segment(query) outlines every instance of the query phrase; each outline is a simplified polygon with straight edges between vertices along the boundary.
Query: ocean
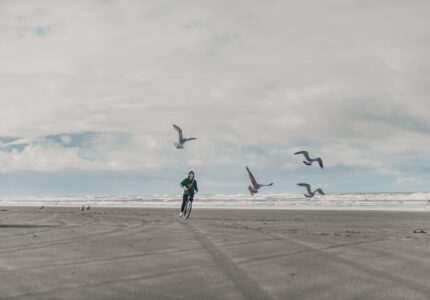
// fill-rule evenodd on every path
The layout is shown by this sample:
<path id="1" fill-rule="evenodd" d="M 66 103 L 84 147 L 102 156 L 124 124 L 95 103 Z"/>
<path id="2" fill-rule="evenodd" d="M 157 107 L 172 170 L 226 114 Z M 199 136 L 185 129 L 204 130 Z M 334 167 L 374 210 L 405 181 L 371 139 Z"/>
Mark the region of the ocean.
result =
<path id="1" fill-rule="evenodd" d="M 319 196 L 309 199 L 298 193 L 261 193 L 252 197 L 248 194 L 197 194 L 193 204 L 195 208 L 227 208 L 238 209 L 242 208 L 253 209 L 335 209 L 348 210 L 352 209 L 361 210 L 396 210 L 419 211 L 430 211 L 430 193 L 420 193 L 338 193 Z M 178 207 L 182 199 L 181 195 L 153 194 L 155 195 L 94 195 L 72 196 L 6 196 L 0 197 L 0 206 L 26 206 L 79 207 L 83 205 L 89 205 L 93 207 Z"/>

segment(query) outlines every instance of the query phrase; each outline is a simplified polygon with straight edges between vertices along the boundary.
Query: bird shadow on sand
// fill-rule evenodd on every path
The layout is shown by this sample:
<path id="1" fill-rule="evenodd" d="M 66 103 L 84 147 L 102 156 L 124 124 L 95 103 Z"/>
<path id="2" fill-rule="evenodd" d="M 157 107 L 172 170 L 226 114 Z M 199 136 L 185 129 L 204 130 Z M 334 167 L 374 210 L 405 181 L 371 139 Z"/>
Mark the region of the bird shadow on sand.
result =
<path id="1" fill-rule="evenodd" d="M 20 224 L 0 224 L 0 229 L 3 228 L 22 228 L 26 229 L 31 228 L 41 228 L 56 227 L 56 225 L 38 225 Z"/>

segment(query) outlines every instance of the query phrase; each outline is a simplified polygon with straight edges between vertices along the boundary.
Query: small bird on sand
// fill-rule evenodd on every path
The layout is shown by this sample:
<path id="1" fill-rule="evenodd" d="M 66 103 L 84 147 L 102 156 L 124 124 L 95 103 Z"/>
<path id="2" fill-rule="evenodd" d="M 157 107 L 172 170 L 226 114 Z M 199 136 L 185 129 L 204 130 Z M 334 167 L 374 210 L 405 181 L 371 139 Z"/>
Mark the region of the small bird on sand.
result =
<path id="1" fill-rule="evenodd" d="M 90 210 L 90 206 L 89 204 L 86 208 L 86 210 Z"/>
<path id="2" fill-rule="evenodd" d="M 81 213 L 82 212 L 85 210 L 85 206 L 82 206 L 80 209 Z"/>
<path id="3" fill-rule="evenodd" d="M 44 208 L 43 204 L 39 209 L 40 209 L 40 210 Z"/>
<path id="4" fill-rule="evenodd" d="M 320 193 L 321 195 L 325 195 L 325 194 L 321 188 L 316 189 L 315 191 L 311 191 L 311 186 L 309 184 L 305 183 L 298 183 L 297 185 L 299 186 L 306 187 L 308 194 L 304 194 L 305 197 L 310 198 L 314 197 L 315 193 Z"/>
<path id="5" fill-rule="evenodd" d="M 308 166 L 311 166 L 313 162 L 317 161 L 320 167 L 324 169 L 322 159 L 320 157 L 312 159 L 311 157 L 310 159 L 309 153 L 306 151 L 299 151 L 294 153 L 295 155 L 302 154 L 303 154 L 306 160 L 307 161 L 303 161 L 304 164 Z"/>
<path id="6" fill-rule="evenodd" d="M 192 141 L 190 140 L 194 140 L 198 139 L 193 137 L 191 138 L 184 138 L 182 133 L 182 129 L 178 126 L 174 124 L 173 125 L 173 126 L 178 133 L 179 137 L 179 142 L 175 142 L 174 144 L 177 149 L 183 149 L 184 147 L 185 142 Z"/>
<path id="7" fill-rule="evenodd" d="M 253 196 L 254 194 L 258 193 L 259 188 L 263 187 L 264 186 L 272 186 L 273 184 L 273 182 L 269 184 L 261 184 L 257 183 L 256 179 L 255 178 L 247 166 L 246 165 L 246 169 L 248 173 L 252 186 L 249 186 L 248 189 L 249 190 L 251 195 Z"/>

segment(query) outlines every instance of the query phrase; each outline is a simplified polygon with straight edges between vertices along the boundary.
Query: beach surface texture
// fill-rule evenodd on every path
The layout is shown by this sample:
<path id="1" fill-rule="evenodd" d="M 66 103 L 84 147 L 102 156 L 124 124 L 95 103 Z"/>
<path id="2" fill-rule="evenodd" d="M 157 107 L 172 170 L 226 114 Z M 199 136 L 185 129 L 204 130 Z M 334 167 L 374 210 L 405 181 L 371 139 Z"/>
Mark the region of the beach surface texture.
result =
<path id="1" fill-rule="evenodd" d="M 195 208 L 188 222 L 178 217 L 178 209 L 134 208 L 92 208 L 81 213 L 78 208 L 3 207 L 0 212 L 0 286 L 0 299 L 331 299 L 430 299 L 430 212 L 274 210 L 209 209 Z"/>

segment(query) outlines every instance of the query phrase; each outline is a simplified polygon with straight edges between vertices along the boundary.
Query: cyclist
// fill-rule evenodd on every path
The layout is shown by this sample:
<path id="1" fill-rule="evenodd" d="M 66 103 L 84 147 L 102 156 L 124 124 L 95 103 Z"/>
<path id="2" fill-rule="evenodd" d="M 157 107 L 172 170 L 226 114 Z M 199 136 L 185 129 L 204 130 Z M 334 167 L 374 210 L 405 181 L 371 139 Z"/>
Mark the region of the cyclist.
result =
<path id="1" fill-rule="evenodd" d="M 180 213 L 179 216 L 182 216 L 186 203 L 187 200 L 190 200 L 192 204 L 194 193 L 194 192 L 198 192 L 197 182 L 195 179 L 195 175 L 193 171 L 188 172 L 188 177 L 183 180 L 180 184 L 181 188 L 183 188 L 184 191 L 183 196 L 183 200 Z"/>

